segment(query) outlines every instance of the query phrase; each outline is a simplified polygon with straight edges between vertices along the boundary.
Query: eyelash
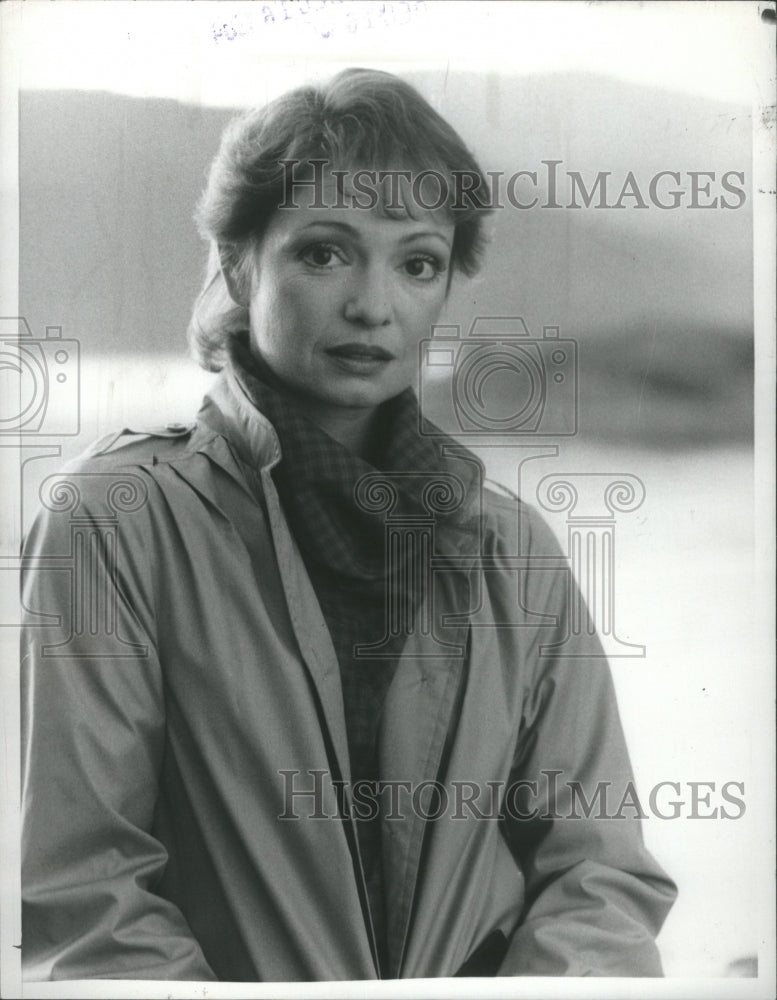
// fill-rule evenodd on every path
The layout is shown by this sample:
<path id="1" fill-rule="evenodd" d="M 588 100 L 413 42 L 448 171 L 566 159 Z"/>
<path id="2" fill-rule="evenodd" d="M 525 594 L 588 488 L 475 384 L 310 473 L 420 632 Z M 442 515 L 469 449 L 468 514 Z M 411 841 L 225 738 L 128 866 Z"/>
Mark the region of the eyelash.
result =
<path id="1" fill-rule="evenodd" d="M 328 264 L 319 264 L 310 259 L 311 255 L 318 251 L 325 251 L 331 253 L 342 261 L 346 260 L 340 248 L 334 244 L 323 242 L 318 242 L 306 246 L 301 250 L 299 256 L 302 261 L 314 268 L 321 270 L 328 269 Z"/>
<path id="2" fill-rule="evenodd" d="M 446 270 L 446 266 L 438 257 L 423 253 L 419 253 L 412 256 L 405 262 L 405 266 L 413 262 L 418 261 L 429 264 L 432 268 L 433 272 L 431 276 L 427 278 L 421 278 L 415 275 L 409 275 L 419 281 L 426 282 L 431 282 L 440 278 Z"/>
<path id="3" fill-rule="evenodd" d="M 346 256 L 338 245 L 325 242 L 318 242 L 305 246 L 299 253 L 299 259 L 315 270 L 322 271 L 330 269 L 331 261 L 324 264 L 318 263 L 311 259 L 313 254 L 322 251 L 330 253 L 344 263 L 348 263 Z M 416 253 L 407 258 L 404 263 L 405 267 L 414 262 L 420 261 L 431 266 L 433 272 L 430 276 L 425 278 L 406 272 L 408 277 L 421 283 L 429 283 L 439 279 L 447 270 L 445 263 L 439 258 L 433 255 L 424 253 Z"/>

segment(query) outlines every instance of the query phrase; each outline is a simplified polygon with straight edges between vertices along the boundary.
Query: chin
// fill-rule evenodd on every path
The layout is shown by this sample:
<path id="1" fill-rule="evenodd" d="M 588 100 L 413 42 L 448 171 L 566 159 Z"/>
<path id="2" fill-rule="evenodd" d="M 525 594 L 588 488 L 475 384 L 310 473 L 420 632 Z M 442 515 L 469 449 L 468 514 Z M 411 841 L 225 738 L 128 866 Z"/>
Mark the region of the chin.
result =
<path id="1" fill-rule="evenodd" d="M 367 391 L 357 392 L 350 391 L 339 394 L 332 394 L 325 399 L 327 403 L 347 409 L 367 409 L 376 408 L 398 393 L 393 392 L 387 393 L 380 393 Z"/>
<path id="2" fill-rule="evenodd" d="M 330 403 L 348 408 L 374 408 L 391 399 L 403 391 L 408 386 L 404 384 L 398 385 L 383 385 L 364 383 L 355 385 L 353 380 L 348 379 L 346 383 L 331 387 L 334 390 L 326 394 L 326 401 Z"/>

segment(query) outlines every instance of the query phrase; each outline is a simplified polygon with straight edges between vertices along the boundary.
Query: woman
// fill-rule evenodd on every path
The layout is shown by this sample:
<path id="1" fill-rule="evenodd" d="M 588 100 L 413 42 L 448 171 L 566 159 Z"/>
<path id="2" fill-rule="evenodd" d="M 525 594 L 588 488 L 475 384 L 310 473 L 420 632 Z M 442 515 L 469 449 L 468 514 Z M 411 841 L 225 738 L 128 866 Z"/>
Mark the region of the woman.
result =
<path id="1" fill-rule="evenodd" d="M 672 884 L 644 849 L 636 820 L 575 811 L 575 796 L 590 804 L 601 783 L 621 791 L 632 781 L 609 674 L 601 657 L 566 659 L 542 653 L 565 636 L 568 572 L 549 531 L 530 508 L 484 489 L 478 460 L 419 416 L 415 392 L 420 344 L 440 314 L 454 271 L 473 273 L 480 253 L 483 212 L 475 200 L 456 197 L 456 178 L 483 178 L 458 136 L 411 87 L 388 74 L 350 69 L 322 88 L 299 89 L 229 126 L 213 166 L 198 218 L 212 248 L 210 270 L 189 331 L 204 366 L 221 371 L 192 428 L 110 436 L 51 485 L 27 545 L 24 687 L 24 961 L 29 979 L 335 980 L 466 975 L 659 975 L 655 936 L 674 896 Z M 88 573 L 51 572 L 51 559 L 81 556 Z"/>

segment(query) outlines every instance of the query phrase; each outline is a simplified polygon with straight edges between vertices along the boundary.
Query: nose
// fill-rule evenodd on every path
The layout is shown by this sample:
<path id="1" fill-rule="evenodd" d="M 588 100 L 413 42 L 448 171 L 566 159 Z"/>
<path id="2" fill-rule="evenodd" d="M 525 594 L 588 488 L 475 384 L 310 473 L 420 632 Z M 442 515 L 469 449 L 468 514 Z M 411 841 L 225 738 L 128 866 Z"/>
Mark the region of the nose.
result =
<path id="1" fill-rule="evenodd" d="M 389 291 L 389 283 L 387 277 L 380 267 L 367 267 L 358 271 L 354 276 L 354 280 L 344 307 L 345 318 L 350 322 L 373 328 L 385 326 L 391 322 L 392 312 Z"/>

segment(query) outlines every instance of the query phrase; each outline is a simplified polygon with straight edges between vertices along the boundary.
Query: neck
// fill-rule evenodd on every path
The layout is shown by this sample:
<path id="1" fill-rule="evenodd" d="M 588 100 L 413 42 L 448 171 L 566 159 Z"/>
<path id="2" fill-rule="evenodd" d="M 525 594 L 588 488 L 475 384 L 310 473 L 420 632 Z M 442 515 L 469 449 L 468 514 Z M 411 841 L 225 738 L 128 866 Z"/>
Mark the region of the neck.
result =
<path id="1" fill-rule="evenodd" d="M 243 361 L 247 367 L 256 369 L 257 374 L 269 385 L 293 399 L 300 412 L 319 427 L 331 437 L 353 453 L 368 461 L 375 459 L 378 448 L 377 435 L 377 407 L 355 408 L 335 407 L 295 392 L 279 379 L 259 355 L 249 350 L 246 345 Z"/>
<path id="2" fill-rule="evenodd" d="M 353 453 L 368 461 L 373 459 L 376 447 L 377 408 L 340 408 L 328 407 L 307 399 L 298 398 L 299 409 L 309 419 L 316 424 L 331 437 Z"/>

